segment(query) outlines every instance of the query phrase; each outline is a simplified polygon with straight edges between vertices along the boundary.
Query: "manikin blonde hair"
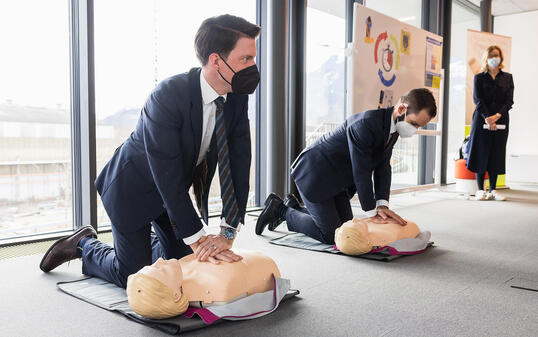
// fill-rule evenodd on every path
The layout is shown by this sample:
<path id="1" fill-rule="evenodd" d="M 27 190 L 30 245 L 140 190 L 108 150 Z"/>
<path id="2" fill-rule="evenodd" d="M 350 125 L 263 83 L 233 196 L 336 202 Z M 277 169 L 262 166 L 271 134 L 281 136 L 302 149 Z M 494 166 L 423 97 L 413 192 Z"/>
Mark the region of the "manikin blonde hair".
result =
<path id="1" fill-rule="evenodd" d="M 347 255 L 359 255 L 367 253 L 371 251 L 373 246 L 365 235 L 366 234 L 355 226 L 342 226 L 337 228 L 335 234 L 335 243 L 340 251 Z"/>
<path id="2" fill-rule="evenodd" d="M 483 54 L 482 58 L 481 67 L 481 72 L 487 71 L 488 69 L 488 57 L 490 52 L 494 50 L 498 50 L 500 59 L 500 62 L 498 67 L 499 69 L 503 69 L 504 67 L 503 63 L 504 59 L 503 53 L 500 47 L 496 45 L 491 45 L 493 46 L 489 46 Z"/>
<path id="3" fill-rule="evenodd" d="M 179 315 L 185 312 L 189 306 L 189 302 L 186 296 L 180 292 L 175 295 L 173 291 L 163 283 L 152 277 L 139 273 L 129 275 L 126 290 L 128 297 L 128 302 L 132 309 L 139 315 L 152 319 L 163 319 Z"/>

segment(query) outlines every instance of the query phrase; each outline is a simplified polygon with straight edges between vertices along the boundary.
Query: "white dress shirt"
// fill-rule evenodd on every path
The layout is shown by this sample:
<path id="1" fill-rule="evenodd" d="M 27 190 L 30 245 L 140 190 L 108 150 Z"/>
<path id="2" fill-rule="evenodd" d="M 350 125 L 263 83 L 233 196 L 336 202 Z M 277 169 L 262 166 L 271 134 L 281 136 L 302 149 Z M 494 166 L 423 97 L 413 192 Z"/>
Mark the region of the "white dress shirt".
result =
<path id="1" fill-rule="evenodd" d="M 200 84 L 203 107 L 203 126 L 201 143 L 199 155 L 197 161 L 198 166 L 205 158 L 209 149 L 215 127 L 216 119 L 216 104 L 214 101 L 220 96 L 226 100 L 228 94 L 220 95 L 209 85 L 204 76 L 201 70 L 200 77 Z M 193 235 L 183 239 L 184 243 L 188 245 L 198 241 L 203 236 L 207 234 L 203 226 L 201 230 Z M 224 218 L 222 217 L 221 226 L 228 226 L 226 223 Z M 239 230 L 241 224 L 239 224 L 237 229 Z M 202 218 L 202 223 L 206 226 L 203 220 Z"/>
<path id="2" fill-rule="evenodd" d="M 365 212 L 366 217 L 371 217 L 377 215 L 377 208 L 380 206 L 384 206 L 389 207 L 389 203 L 387 200 L 381 199 L 376 201 L 376 208 L 369 211 Z M 391 122 L 389 136 L 387 140 L 387 142 L 389 141 L 392 135 L 392 134 L 396 132 L 396 128 L 394 120 L 395 119 L 391 116 L 390 120 Z"/>

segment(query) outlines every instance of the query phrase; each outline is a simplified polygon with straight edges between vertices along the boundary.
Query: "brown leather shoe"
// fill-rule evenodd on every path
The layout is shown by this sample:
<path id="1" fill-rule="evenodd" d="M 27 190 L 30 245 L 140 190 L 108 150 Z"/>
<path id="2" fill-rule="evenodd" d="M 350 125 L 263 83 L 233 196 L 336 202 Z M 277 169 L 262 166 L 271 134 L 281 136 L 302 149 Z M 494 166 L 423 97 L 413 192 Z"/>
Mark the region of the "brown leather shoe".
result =
<path id="1" fill-rule="evenodd" d="M 93 237 L 97 238 L 97 234 L 92 226 L 87 225 L 79 229 L 72 234 L 56 241 L 47 251 L 43 257 L 40 264 L 40 269 L 44 272 L 48 272 L 52 270 L 65 262 L 81 257 L 81 254 L 77 247 L 78 242 L 85 236 Z"/>

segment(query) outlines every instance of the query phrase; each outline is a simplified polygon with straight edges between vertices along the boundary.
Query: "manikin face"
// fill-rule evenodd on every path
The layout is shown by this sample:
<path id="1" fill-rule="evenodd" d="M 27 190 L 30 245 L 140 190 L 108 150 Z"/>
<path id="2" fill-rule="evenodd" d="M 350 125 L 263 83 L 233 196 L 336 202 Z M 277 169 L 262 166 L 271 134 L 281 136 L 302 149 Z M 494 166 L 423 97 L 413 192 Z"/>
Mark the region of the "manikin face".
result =
<path id="1" fill-rule="evenodd" d="M 367 221 L 364 219 L 360 219 L 354 218 L 353 220 L 345 223 L 335 231 L 335 242 L 339 250 L 348 255 L 360 255 L 368 252 L 373 248 L 368 237 L 369 234 Z"/>
<path id="2" fill-rule="evenodd" d="M 173 291 L 175 295 L 180 293 L 181 286 L 183 282 L 183 275 L 180 263 L 177 259 L 166 260 L 159 258 L 155 263 L 149 266 L 143 267 L 138 273 L 151 277 L 159 281 L 168 287 Z"/>
<path id="3" fill-rule="evenodd" d="M 336 244 L 340 250 L 347 254 L 346 250 L 350 252 L 357 251 L 365 252 L 376 246 L 385 246 L 395 241 L 405 238 L 414 238 L 421 232 L 415 222 L 407 221 L 407 226 L 402 226 L 392 219 L 385 220 L 378 216 L 365 219 L 359 219 L 355 218 L 345 223 L 336 230 L 335 237 Z"/>
<path id="4" fill-rule="evenodd" d="M 353 221 L 349 221 L 343 224 L 342 226 L 351 227 L 353 227 L 360 231 L 363 235 L 367 236 L 368 232 L 368 221 L 367 223 L 366 219 L 360 219 L 354 218 Z"/>

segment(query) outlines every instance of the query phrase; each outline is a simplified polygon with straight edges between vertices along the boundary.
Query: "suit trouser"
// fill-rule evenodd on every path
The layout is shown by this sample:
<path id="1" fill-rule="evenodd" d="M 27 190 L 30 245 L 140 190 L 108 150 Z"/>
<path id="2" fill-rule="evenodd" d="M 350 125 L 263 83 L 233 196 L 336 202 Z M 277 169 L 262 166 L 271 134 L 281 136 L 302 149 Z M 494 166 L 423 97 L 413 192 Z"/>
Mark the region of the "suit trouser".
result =
<path id="1" fill-rule="evenodd" d="M 114 248 L 93 238 L 87 239 L 82 248 L 82 272 L 87 275 L 95 276 L 113 283 L 125 289 L 128 276 L 139 271 L 142 267 L 150 265 L 160 257 L 167 259 L 174 258 L 178 259 L 192 253 L 192 249 L 180 239 L 176 239 L 167 213 L 165 212 L 152 222 L 134 231 L 127 231 L 118 228 L 112 224 Z M 152 224 L 156 233 L 150 232 Z"/>
<path id="2" fill-rule="evenodd" d="M 286 209 L 285 217 L 287 224 L 289 230 L 302 233 L 324 243 L 330 244 L 334 244 L 334 237 L 336 228 L 340 227 L 345 222 L 352 219 L 353 215 L 348 195 L 346 191 L 340 193 L 321 202 L 312 202 L 307 199 L 299 189 L 299 192 L 308 212 L 303 211 L 290 208 Z"/>

